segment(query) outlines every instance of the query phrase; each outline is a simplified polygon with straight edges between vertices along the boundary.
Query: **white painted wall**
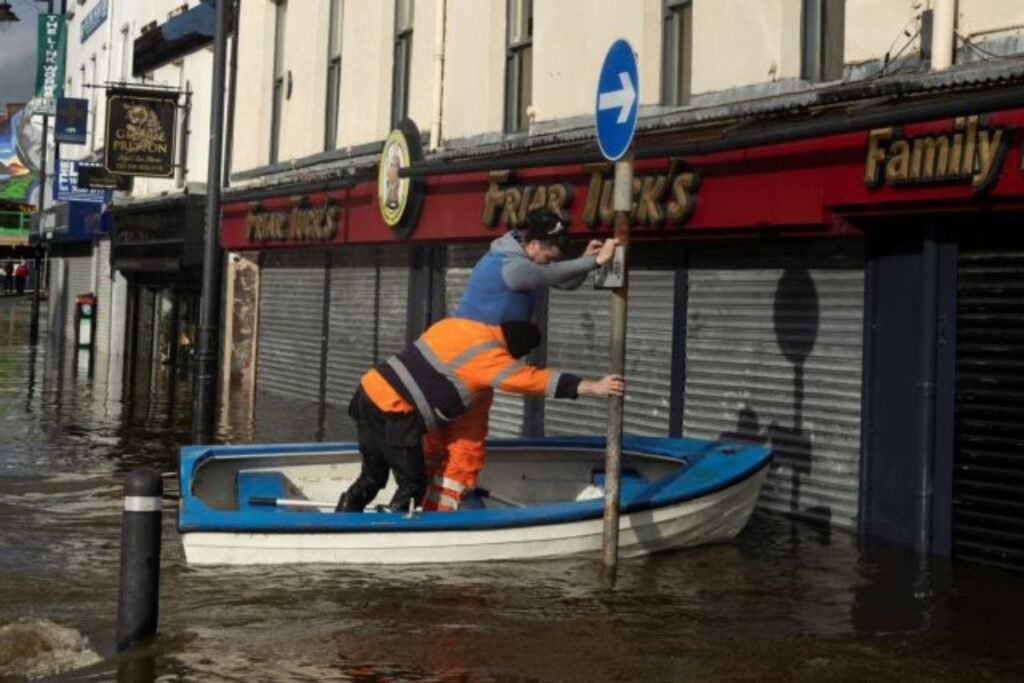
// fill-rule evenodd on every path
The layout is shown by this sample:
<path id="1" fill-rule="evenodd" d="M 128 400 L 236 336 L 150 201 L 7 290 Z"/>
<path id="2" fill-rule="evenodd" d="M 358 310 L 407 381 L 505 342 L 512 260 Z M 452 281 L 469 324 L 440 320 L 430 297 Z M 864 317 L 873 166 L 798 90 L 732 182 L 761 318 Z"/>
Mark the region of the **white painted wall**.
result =
<path id="1" fill-rule="evenodd" d="M 782 56 L 782 7 L 780 1 L 759 2 L 755 0 L 697 0 L 693 7 L 693 48 L 692 93 L 698 94 L 771 81 L 771 73 L 778 73 Z M 799 32 L 793 38 L 799 45 Z"/>
<path id="2" fill-rule="evenodd" d="M 640 55 L 641 105 L 657 104 L 660 99 L 662 0 L 536 0 L 534 5 L 533 82 L 535 121 L 549 129 L 560 120 L 588 115 L 592 110 L 596 75 L 608 45 L 619 36 L 629 39 Z M 692 87 L 694 95 L 800 77 L 801 0 L 693 0 L 693 50 Z M 503 125 L 506 0 L 448 0 L 443 103 L 443 138 L 448 141 L 500 133 Z M 381 141 L 390 127 L 394 10 L 393 0 L 345 0 L 340 114 L 338 147 Z M 301 158 L 322 151 L 326 82 L 327 0 L 290 0 L 285 67 L 292 70 L 294 91 L 285 108 L 280 160 Z M 267 164 L 274 5 L 268 0 L 247 0 L 242 6 L 242 32 L 235 131 L 235 173 Z M 846 0 L 845 63 L 853 64 L 895 55 L 906 44 L 903 56 L 917 54 L 919 40 L 907 38 L 918 30 L 920 14 L 932 0 Z M 434 15 L 441 0 L 416 0 L 409 113 L 424 130 L 432 119 Z M 1024 2 L 997 0 L 959 0 L 959 31 L 966 33 L 1024 24 Z"/>

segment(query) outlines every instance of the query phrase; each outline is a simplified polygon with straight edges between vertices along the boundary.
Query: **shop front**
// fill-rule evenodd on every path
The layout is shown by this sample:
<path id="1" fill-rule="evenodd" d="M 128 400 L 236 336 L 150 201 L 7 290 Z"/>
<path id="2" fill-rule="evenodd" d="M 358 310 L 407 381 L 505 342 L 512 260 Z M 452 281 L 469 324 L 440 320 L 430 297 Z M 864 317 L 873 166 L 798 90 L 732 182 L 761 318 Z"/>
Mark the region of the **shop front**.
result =
<path id="1" fill-rule="evenodd" d="M 112 268 L 126 279 L 127 287 L 125 322 L 125 378 L 129 389 L 146 393 L 166 392 L 173 398 L 179 389 L 190 387 L 191 359 L 195 346 L 201 286 L 204 196 L 183 194 L 174 197 L 139 201 L 111 208 L 113 226 L 110 250 Z"/>
<path id="2" fill-rule="evenodd" d="M 760 506 L 856 532 L 887 537 L 922 550 L 1014 566 L 1024 566 L 1024 514 L 1018 503 L 1024 490 L 1024 469 L 1012 451 L 1019 442 L 1013 418 L 1024 384 L 1014 384 L 1012 368 L 1024 342 L 1006 330 L 1019 294 L 1012 225 L 1024 207 L 1024 183 L 1017 132 L 1024 110 L 820 138 L 683 159 L 647 159 L 636 162 L 627 333 L 626 433 L 735 439 L 772 445 L 775 456 Z M 225 204 L 220 242 L 230 252 L 259 254 L 259 302 L 251 301 L 255 392 L 303 399 L 321 436 L 335 434 L 325 413 L 343 421 L 343 407 L 360 373 L 456 304 L 469 271 L 491 239 L 521 224 L 532 207 L 547 206 L 563 214 L 578 241 L 611 233 L 611 166 L 602 164 L 510 169 L 431 176 L 424 184 L 423 212 L 414 226 L 394 230 L 378 207 L 376 182 L 334 190 L 300 190 Z M 549 365 L 591 376 L 607 371 L 610 295 L 587 284 L 575 291 L 551 290 L 537 308 L 547 341 L 537 356 Z M 608 417 L 601 401 L 558 402 L 502 397 L 495 403 L 492 434 L 604 434 Z"/>

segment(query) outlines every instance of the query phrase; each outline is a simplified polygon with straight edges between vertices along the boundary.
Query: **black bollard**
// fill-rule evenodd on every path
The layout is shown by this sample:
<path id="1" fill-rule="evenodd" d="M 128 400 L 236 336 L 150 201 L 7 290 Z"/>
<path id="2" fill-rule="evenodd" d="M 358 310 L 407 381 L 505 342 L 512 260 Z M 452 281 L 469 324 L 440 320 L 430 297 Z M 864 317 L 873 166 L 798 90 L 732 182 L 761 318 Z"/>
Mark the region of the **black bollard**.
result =
<path id="1" fill-rule="evenodd" d="M 119 651 L 152 638 L 156 633 L 158 610 L 161 539 L 161 499 L 163 483 L 159 474 L 149 468 L 141 467 L 131 471 L 126 479 L 122 531 L 119 605 L 117 627 L 117 647 Z"/>

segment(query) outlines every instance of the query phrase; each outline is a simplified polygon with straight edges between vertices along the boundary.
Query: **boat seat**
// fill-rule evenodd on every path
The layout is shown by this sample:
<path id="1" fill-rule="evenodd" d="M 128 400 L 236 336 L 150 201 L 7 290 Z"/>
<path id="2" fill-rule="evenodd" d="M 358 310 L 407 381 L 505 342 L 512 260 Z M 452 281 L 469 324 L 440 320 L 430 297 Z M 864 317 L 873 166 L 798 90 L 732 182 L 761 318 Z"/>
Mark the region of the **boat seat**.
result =
<path id="1" fill-rule="evenodd" d="M 643 478 L 637 470 L 627 468 L 621 470 L 620 477 L 620 497 L 628 499 L 640 494 L 648 488 L 650 482 Z M 592 473 L 592 483 L 604 490 L 606 474 L 604 468 L 595 468 Z"/>
<path id="2" fill-rule="evenodd" d="M 256 497 L 276 499 L 286 497 L 286 481 L 284 476 L 279 472 L 253 471 L 238 471 L 236 485 L 240 507 L 248 507 L 250 498 Z"/>

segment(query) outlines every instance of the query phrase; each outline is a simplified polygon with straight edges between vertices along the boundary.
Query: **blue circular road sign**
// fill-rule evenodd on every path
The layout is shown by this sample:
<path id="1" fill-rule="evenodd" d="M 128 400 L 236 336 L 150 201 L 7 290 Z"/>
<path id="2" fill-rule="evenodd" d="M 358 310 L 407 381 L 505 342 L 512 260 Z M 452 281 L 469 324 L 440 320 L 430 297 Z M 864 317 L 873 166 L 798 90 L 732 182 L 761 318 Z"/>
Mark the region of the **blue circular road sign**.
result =
<path id="1" fill-rule="evenodd" d="M 637 120 L 639 82 L 636 56 L 630 44 L 625 39 L 618 39 L 612 44 L 605 57 L 598 82 L 595 109 L 597 139 L 602 153 L 610 161 L 618 160 L 627 150 L 632 140 Z"/>

